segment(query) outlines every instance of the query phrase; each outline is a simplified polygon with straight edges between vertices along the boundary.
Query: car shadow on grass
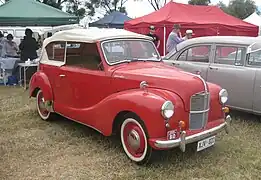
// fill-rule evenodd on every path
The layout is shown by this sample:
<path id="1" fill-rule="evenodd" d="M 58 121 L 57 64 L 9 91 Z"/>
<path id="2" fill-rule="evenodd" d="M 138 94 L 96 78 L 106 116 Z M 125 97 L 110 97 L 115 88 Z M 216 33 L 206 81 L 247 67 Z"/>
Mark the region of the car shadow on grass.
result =
<path id="1" fill-rule="evenodd" d="M 122 156 L 125 156 L 120 140 L 120 138 L 114 135 L 109 137 L 104 136 L 95 130 L 86 126 L 70 120 L 61 116 L 57 115 L 54 121 L 51 121 L 52 125 L 62 127 L 62 129 L 69 133 L 72 138 L 79 138 L 88 139 L 88 141 L 91 141 L 93 147 L 96 147 L 105 151 L 107 150 L 111 152 L 116 153 Z M 152 167 L 156 168 L 158 166 L 166 166 L 175 164 L 175 165 L 184 167 L 185 168 L 193 168 L 190 163 L 184 163 L 190 161 L 194 161 L 198 159 L 208 159 L 211 155 L 211 151 L 216 148 L 211 147 L 207 149 L 200 152 L 196 152 L 196 143 L 187 145 L 185 153 L 181 152 L 179 148 L 169 149 L 171 150 L 158 151 L 154 151 L 152 161 L 145 166 L 150 168 Z M 196 165 L 197 167 L 200 163 L 200 160 Z M 123 160 L 126 161 L 127 157 L 123 158 Z M 190 164 L 190 167 L 187 167 L 188 164 Z M 130 159 L 128 163 L 131 163 Z"/>

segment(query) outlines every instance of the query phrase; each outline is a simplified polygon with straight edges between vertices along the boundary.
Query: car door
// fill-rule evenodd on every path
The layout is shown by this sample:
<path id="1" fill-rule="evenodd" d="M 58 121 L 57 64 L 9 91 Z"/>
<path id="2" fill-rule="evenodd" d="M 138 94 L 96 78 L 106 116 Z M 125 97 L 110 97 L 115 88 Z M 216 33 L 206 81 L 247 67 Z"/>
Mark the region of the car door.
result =
<path id="1" fill-rule="evenodd" d="M 176 56 L 175 59 L 169 58 L 174 61 L 169 61 L 173 64 L 172 65 L 185 71 L 190 72 L 196 74 L 200 74 L 205 80 L 207 76 L 207 72 L 210 60 L 212 56 L 212 45 L 210 44 L 198 44 L 196 45 L 184 48 L 178 52 L 180 53 L 175 55 Z"/>
<path id="2" fill-rule="evenodd" d="M 208 69 L 207 77 L 207 81 L 220 85 L 223 88 L 227 89 L 229 96 L 227 104 L 232 107 L 244 110 L 251 111 L 252 109 L 253 94 L 251 91 L 253 87 L 255 75 L 255 70 L 252 68 L 244 67 L 246 55 L 246 47 L 237 45 L 223 44 L 216 44 L 215 47 L 215 52 L 214 61 L 210 65 Z"/>
<path id="3" fill-rule="evenodd" d="M 93 127 L 97 127 L 95 123 L 98 123 L 92 115 L 96 113 L 99 113 L 98 109 L 99 105 L 98 104 L 108 96 L 111 94 L 110 89 L 110 76 L 108 76 L 104 70 L 100 56 L 97 47 L 98 46 L 94 43 L 68 42 L 67 43 L 66 58 L 66 62 L 65 66 L 61 67 L 62 71 L 64 72 L 66 81 L 72 92 L 72 97 L 71 104 L 67 112 L 67 117 L 78 121 Z"/>
<path id="4" fill-rule="evenodd" d="M 54 108 L 56 112 L 61 114 L 66 115 L 67 110 L 70 106 L 72 101 L 72 92 L 67 80 L 66 76 L 67 72 L 62 69 L 62 67 L 65 63 L 65 48 L 66 42 L 64 41 L 55 41 L 57 42 L 52 42 L 47 45 L 45 49 L 47 57 L 45 57 L 45 52 L 42 58 L 48 58 L 48 61 L 43 64 L 44 71 L 48 77 L 49 80 L 52 88 L 54 99 Z"/>
<path id="5" fill-rule="evenodd" d="M 251 68 L 255 69 L 256 73 L 255 76 L 254 87 L 253 91 L 249 90 L 249 95 L 253 94 L 251 93 L 252 91 L 254 95 L 253 100 L 253 111 L 260 114 L 261 112 L 261 49 L 258 50 L 253 52 L 252 52 L 248 55 L 247 60 L 247 65 L 250 69 Z"/>

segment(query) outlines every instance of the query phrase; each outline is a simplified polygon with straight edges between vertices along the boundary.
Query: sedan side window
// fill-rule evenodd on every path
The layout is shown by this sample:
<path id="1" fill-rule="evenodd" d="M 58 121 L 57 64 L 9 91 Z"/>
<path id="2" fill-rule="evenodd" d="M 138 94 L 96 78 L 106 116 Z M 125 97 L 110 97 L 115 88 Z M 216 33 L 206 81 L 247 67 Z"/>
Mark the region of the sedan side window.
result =
<path id="1" fill-rule="evenodd" d="M 192 47 L 182 52 L 178 58 L 178 61 L 184 61 L 201 62 L 208 63 L 209 61 L 211 49 L 211 46 L 209 45 L 202 45 L 198 46 Z"/>
<path id="2" fill-rule="evenodd" d="M 256 51 L 250 53 L 249 56 L 248 60 L 248 64 L 254 66 L 261 66 L 261 48 L 260 50 L 256 50 Z"/>
<path id="3" fill-rule="evenodd" d="M 217 64 L 222 64 L 233 65 L 242 66 L 243 64 L 243 60 L 244 48 L 240 47 L 222 46 L 217 46 L 216 49 L 215 58 L 214 62 Z"/>

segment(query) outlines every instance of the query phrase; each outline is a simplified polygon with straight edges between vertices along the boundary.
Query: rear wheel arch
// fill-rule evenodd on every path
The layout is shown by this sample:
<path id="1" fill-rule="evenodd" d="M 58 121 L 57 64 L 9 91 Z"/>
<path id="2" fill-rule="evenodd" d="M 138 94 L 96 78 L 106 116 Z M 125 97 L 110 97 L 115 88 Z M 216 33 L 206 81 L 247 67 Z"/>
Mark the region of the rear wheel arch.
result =
<path id="1" fill-rule="evenodd" d="M 31 97 L 36 97 L 38 92 L 40 89 L 41 88 L 38 87 L 34 88 L 34 89 L 31 94 Z"/>
<path id="2" fill-rule="evenodd" d="M 39 90 L 42 90 L 43 94 L 46 99 L 46 100 L 53 101 L 53 93 L 51 85 L 49 80 L 47 76 L 44 72 L 36 72 L 33 76 L 30 81 L 30 97 L 36 97 Z"/>

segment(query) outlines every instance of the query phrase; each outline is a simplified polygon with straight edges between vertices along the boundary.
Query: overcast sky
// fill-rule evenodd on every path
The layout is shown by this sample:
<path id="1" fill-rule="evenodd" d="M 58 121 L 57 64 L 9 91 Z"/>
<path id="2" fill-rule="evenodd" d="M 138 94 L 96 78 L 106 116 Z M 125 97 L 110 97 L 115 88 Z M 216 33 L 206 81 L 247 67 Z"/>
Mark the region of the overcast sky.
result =
<path id="1" fill-rule="evenodd" d="M 145 15 L 150 13 L 154 11 L 154 10 L 150 4 L 149 4 L 148 0 L 135 0 L 137 1 L 132 0 L 128 0 L 128 1 L 125 5 L 127 9 L 128 15 L 129 16 L 132 18 L 133 18 Z M 224 2 L 226 4 L 230 3 L 229 2 L 229 0 L 211 0 L 212 5 L 213 4 L 217 4 L 220 1 Z M 187 4 L 188 0 L 173 0 L 174 2 L 185 3 Z M 255 1 L 257 6 L 261 6 L 261 0 L 253 0 Z"/>

